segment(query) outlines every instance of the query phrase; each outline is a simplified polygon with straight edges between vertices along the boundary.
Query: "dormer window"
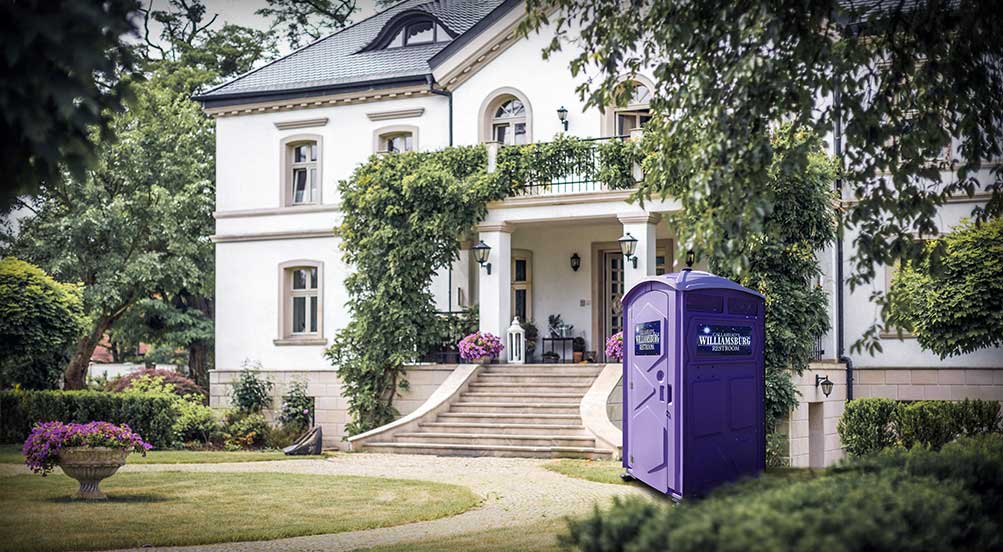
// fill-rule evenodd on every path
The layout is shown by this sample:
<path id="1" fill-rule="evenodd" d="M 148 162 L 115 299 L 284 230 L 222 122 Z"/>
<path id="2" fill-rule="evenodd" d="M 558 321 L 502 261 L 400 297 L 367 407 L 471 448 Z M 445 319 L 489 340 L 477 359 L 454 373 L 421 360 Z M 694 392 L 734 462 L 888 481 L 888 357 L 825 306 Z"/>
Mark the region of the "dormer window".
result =
<path id="1" fill-rule="evenodd" d="M 384 48 L 395 48 L 418 45 L 448 42 L 452 38 L 448 32 L 440 25 L 435 22 L 431 19 L 418 19 L 405 23 L 391 38 Z"/>

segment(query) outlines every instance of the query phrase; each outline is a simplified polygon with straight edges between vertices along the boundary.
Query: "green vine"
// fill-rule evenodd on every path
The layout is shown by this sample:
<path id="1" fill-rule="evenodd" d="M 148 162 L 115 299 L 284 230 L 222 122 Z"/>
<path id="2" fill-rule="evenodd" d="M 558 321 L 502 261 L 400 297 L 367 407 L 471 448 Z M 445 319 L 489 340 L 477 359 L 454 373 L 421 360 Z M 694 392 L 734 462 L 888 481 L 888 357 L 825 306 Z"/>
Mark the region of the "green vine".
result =
<path id="1" fill-rule="evenodd" d="M 501 148 L 494 173 L 486 173 L 487 155 L 484 146 L 451 147 L 439 151 L 373 156 L 339 185 L 344 219 L 335 230 L 346 263 L 355 269 L 344 281 L 349 297 L 350 323 L 337 333 L 326 355 L 337 368 L 352 420 L 345 429 L 351 436 L 389 422 L 399 415 L 392 403 L 401 390 L 407 389 L 406 365 L 438 344 L 435 329 L 439 323 L 429 288 L 435 273 L 456 259 L 461 238 L 486 216 L 486 204 L 518 193 L 523 185 L 549 182 L 570 174 L 591 178 L 612 188 L 632 187 L 631 168 L 637 154 L 636 146 L 616 140 L 600 143 L 559 136 L 554 142 Z"/>

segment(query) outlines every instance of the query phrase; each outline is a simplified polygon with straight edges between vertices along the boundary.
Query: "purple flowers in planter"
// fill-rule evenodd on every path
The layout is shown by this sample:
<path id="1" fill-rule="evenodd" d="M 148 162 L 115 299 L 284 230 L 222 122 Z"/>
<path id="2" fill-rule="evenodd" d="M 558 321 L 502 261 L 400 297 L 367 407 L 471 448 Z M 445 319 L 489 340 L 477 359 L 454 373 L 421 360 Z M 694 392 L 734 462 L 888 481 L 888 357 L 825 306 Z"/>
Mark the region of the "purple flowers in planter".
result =
<path id="1" fill-rule="evenodd" d="M 619 332 L 607 338 L 605 349 L 605 354 L 607 358 L 617 361 L 622 361 L 623 357 L 623 332 Z"/>
<path id="2" fill-rule="evenodd" d="M 66 447 L 103 447 L 125 449 L 144 454 L 153 447 L 131 430 L 127 424 L 117 425 L 102 421 L 93 421 L 86 424 L 66 423 L 55 421 L 36 424 L 23 446 L 22 450 L 26 465 L 34 472 L 44 476 L 57 464 L 59 451 Z"/>
<path id="3" fill-rule="evenodd" d="M 500 338 L 491 333 L 478 331 L 463 338 L 458 344 L 458 348 L 461 358 L 470 361 L 486 357 L 496 357 L 504 348 Z"/>

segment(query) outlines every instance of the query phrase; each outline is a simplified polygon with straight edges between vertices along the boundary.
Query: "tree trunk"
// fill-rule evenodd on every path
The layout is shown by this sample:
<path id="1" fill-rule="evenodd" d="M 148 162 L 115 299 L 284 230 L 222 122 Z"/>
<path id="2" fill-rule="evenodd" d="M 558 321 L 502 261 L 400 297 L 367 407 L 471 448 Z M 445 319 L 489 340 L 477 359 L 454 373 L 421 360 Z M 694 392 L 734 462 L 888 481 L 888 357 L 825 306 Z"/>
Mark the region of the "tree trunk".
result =
<path id="1" fill-rule="evenodd" d="M 101 341 L 105 333 L 112 324 L 112 319 L 102 317 L 97 320 L 89 333 L 78 340 L 74 353 L 64 373 L 64 390 L 76 390 L 85 388 L 87 372 L 93 352 Z"/>
<path id="2" fill-rule="evenodd" d="M 204 341 L 198 341 L 189 345 L 188 352 L 188 364 L 190 377 L 200 386 L 207 390 L 209 389 L 209 375 L 208 377 L 210 352 L 209 348 L 210 344 Z"/>

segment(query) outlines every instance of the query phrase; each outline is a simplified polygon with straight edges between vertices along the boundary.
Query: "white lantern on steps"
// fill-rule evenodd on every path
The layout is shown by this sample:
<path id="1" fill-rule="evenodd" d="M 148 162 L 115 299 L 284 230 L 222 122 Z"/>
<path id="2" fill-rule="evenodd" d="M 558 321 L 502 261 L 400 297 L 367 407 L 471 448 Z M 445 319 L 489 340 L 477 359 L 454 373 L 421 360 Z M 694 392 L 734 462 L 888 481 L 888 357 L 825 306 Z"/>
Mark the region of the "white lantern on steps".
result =
<path id="1" fill-rule="evenodd" d="M 525 332 L 520 323 L 518 317 L 515 317 L 507 332 L 508 340 L 508 363 L 513 364 L 525 364 Z"/>

